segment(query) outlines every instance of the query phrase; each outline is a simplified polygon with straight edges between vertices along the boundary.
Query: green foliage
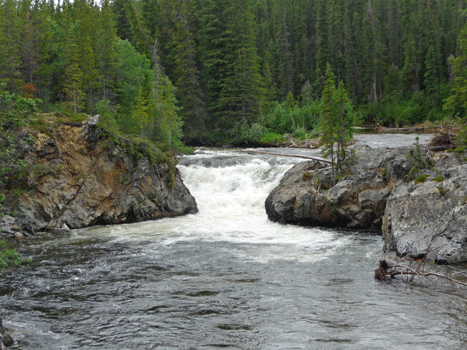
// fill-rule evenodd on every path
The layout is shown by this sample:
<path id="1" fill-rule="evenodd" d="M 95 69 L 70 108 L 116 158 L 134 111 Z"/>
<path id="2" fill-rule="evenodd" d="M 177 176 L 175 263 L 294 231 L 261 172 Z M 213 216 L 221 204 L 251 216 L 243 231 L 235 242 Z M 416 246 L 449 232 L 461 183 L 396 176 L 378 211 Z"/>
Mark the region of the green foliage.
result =
<path id="1" fill-rule="evenodd" d="M 18 127 L 27 125 L 32 117 L 39 111 L 38 106 L 41 101 L 37 99 L 26 98 L 10 92 L 6 90 L 6 84 L 2 83 L 0 86 L 0 123 L 3 128 Z"/>
<path id="2" fill-rule="evenodd" d="M 144 88 L 145 77 L 150 77 L 152 73 L 149 60 L 144 56 L 137 52 L 128 40 L 120 40 L 117 44 L 119 69 L 117 78 L 118 80 L 119 95 L 118 100 L 120 107 L 116 118 L 121 130 L 125 133 L 133 133 L 135 128 L 134 121 L 130 116 L 133 109 L 137 102 L 139 92 L 142 92 L 149 107 L 150 102 L 144 95 L 147 91 L 148 87 Z M 135 127 L 139 130 L 139 126 Z M 152 90 L 153 87 L 148 88 Z"/>
<path id="3" fill-rule="evenodd" d="M 286 138 L 281 134 L 276 133 L 272 132 L 266 132 L 261 139 L 260 142 L 264 144 L 277 145 L 279 145 L 285 142 L 286 140 Z"/>
<path id="4" fill-rule="evenodd" d="M 265 124 L 266 127 L 273 132 L 283 134 L 291 133 L 292 134 L 300 130 L 315 130 L 318 128 L 319 120 L 319 102 L 312 100 L 309 105 L 301 106 L 297 102 L 292 100 L 292 103 L 285 102 L 276 106 L 272 112 L 266 117 Z"/>
<path id="5" fill-rule="evenodd" d="M 342 82 L 340 83 L 338 88 L 335 87 L 335 77 L 328 63 L 326 74 L 326 81 L 321 100 L 320 111 L 321 109 L 321 143 L 323 147 L 322 151 L 323 157 L 329 157 L 332 163 L 332 177 L 334 182 L 336 171 L 341 171 L 347 159 L 351 156 L 346 146 L 346 142 L 352 138 L 352 129 L 353 117 L 349 99 Z"/>
<path id="6" fill-rule="evenodd" d="M 65 51 L 65 60 L 66 64 L 65 73 L 65 81 L 63 91 L 66 95 L 65 111 L 75 113 L 80 112 L 84 105 L 84 100 L 85 94 L 82 88 L 83 78 L 83 74 L 80 65 L 77 41 L 74 27 L 69 27 L 68 30 Z"/>
<path id="7" fill-rule="evenodd" d="M 140 88 L 137 97 L 136 103 L 132 109 L 131 114 L 131 118 L 133 123 L 133 128 L 136 132 L 135 133 L 140 135 L 141 138 L 143 138 L 143 132 L 151 131 L 152 122 L 150 126 L 151 119 L 148 113 L 149 108 L 146 100 L 143 94 L 142 88 Z"/>
<path id="8" fill-rule="evenodd" d="M 435 165 L 433 160 L 430 158 L 425 159 L 423 155 L 419 141 L 419 137 L 416 137 L 416 141 L 414 144 L 416 150 L 409 150 L 408 159 L 413 161 L 412 167 L 407 176 L 407 180 L 412 180 L 416 178 L 420 172 L 424 169 L 430 169 Z"/>
<path id="9" fill-rule="evenodd" d="M 11 266 L 21 266 L 19 265 L 30 263 L 29 259 L 24 259 L 20 258 L 16 251 L 12 249 L 8 249 L 5 241 L 1 240 L 0 241 L 0 269 L 5 268 Z"/>
<path id="10" fill-rule="evenodd" d="M 175 148 L 181 145 L 182 133 L 182 128 L 183 122 L 178 114 L 179 110 L 177 106 L 177 101 L 175 95 L 175 89 L 170 80 L 166 77 L 159 80 L 158 85 L 158 100 L 157 121 L 159 129 L 158 130 L 158 139 L 166 142 L 169 148 Z"/>
<path id="11" fill-rule="evenodd" d="M 259 123 L 254 123 L 250 126 L 244 117 L 236 126 L 234 130 L 235 139 L 235 143 L 240 144 L 250 144 L 248 143 L 259 144 L 266 132 L 266 128 Z"/>
<path id="12" fill-rule="evenodd" d="M 110 131 L 114 133 L 118 133 L 119 127 L 116 120 L 116 110 L 110 106 L 110 101 L 106 100 L 100 100 L 95 106 L 97 112 L 100 116 L 98 123 L 98 126 L 102 128 Z"/>
<path id="13" fill-rule="evenodd" d="M 442 187 L 438 187 L 439 192 L 441 196 L 445 196 L 449 191 L 449 190 Z"/>
<path id="14" fill-rule="evenodd" d="M 445 180 L 444 176 L 439 176 L 437 177 L 432 179 L 431 181 L 436 182 L 443 182 Z"/>
<path id="15" fill-rule="evenodd" d="M 422 183 L 424 183 L 429 176 L 430 175 L 425 174 L 421 174 L 423 175 L 420 175 L 414 179 L 415 184 Z"/>
<path id="16" fill-rule="evenodd" d="M 126 133 L 142 133 L 132 116 L 141 87 L 147 103 L 149 118 L 160 117 L 161 110 L 156 111 L 155 70 L 175 85 L 175 96 L 181 109 L 176 112 L 187 140 L 201 142 L 206 138 L 224 143 L 234 139 L 233 130 L 244 117 L 250 126 L 259 123 L 273 132 L 300 135 L 319 128 L 319 103 L 325 84 L 326 64 L 331 63 L 338 84 L 343 81 L 354 105 L 358 123 L 379 123 L 385 125 L 406 125 L 443 119 L 445 112 L 462 119 L 466 114 L 466 62 L 467 32 L 463 18 L 458 14 L 465 6 L 464 1 L 398 1 L 392 0 L 352 1 L 298 0 L 294 1 L 212 0 L 183 1 L 165 0 L 102 0 L 98 5 L 92 1 L 41 2 L 3 0 L 0 9 L 0 82 L 6 83 L 6 91 L 17 96 L 39 98 L 43 101 L 39 106 L 43 111 L 94 112 L 100 100 L 109 101 L 106 108 L 116 113 L 115 118 L 120 130 Z M 147 137 L 157 136 L 162 143 L 163 127 L 156 124 L 155 136 L 150 129 Z M 23 117 L 15 117 L 12 123 L 24 123 Z M 152 66 L 150 60 L 153 46 L 156 50 Z M 461 135 L 458 141 L 463 144 L 466 138 Z M 444 99 L 446 110 L 441 110 Z"/>

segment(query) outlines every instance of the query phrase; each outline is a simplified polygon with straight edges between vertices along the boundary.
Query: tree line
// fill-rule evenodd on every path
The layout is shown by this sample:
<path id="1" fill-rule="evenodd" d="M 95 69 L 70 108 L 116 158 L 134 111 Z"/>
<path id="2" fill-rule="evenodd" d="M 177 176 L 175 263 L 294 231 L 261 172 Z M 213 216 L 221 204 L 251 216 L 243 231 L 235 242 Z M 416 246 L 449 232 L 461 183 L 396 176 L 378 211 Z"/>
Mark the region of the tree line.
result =
<path id="1" fill-rule="evenodd" d="M 9 92 L 41 99 L 40 109 L 45 112 L 54 111 L 96 113 L 107 115 L 112 125 L 122 131 L 174 143 L 182 141 L 218 143 L 233 140 L 253 140 L 263 137 L 269 132 L 302 136 L 312 130 L 319 130 L 323 97 L 331 72 L 336 86 L 351 102 L 354 122 L 398 125 L 440 120 L 448 114 L 463 116 L 464 112 L 451 96 L 461 65 L 456 62 L 464 53 L 460 44 L 462 40 L 464 0 L 140 0 L 77 0 L 71 1 L 35 0 L 0 0 L 0 80 Z M 447 109 L 442 107 L 450 96 L 451 101 Z"/>

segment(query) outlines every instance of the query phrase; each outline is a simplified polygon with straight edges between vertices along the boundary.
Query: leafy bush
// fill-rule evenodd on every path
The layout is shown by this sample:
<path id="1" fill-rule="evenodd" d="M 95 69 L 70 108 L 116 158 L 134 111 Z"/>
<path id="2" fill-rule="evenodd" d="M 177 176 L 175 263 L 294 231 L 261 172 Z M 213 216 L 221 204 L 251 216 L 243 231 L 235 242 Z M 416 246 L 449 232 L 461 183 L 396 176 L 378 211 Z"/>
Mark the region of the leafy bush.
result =
<path id="1" fill-rule="evenodd" d="M 27 125 L 31 116 L 38 112 L 38 106 L 41 100 L 37 99 L 26 98 L 6 91 L 6 84 L 3 82 L 0 86 L 0 125 L 6 128 L 15 127 L 19 127 Z"/>
<path id="2" fill-rule="evenodd" d="M 277 105 L 275 109 L 266 117 L 265 125 L 270 131 L 281 134 L 292 134 L 298 130 L 312 130 L 317 128 L 319 123 L 319 105 L 316 101 L 308 105 L 300 107 L 296 102 L 292 108 L 285 103 Z"/>
<path id="3" fill-rule="evenodd" d="M 261 143 L 267 144 L 276 145 L 280 144 L 286 141 L 286 139 L 283 135 L 272 132 L 266 132 L 261 139 Z"/>
<path id="4" fill-rule="evenodd" d="M 415 180 L 414 180 L 416 184 L 420 183 L 424 183 L 429 176 L 430 175 L 422 174 L 415 178 Z"/>
<path id="5" fill-rule="evenodd" d="M 6 242 L 2 240 L 0 240 L 0 268 L 5 268 L 9 266 L 19 266 L 23 264 L 31 262 L 27 259 L 23 259 L 19 257 L 15 250 L 6 248 Z"/>
<path id="6" fill-rule="evenodd" d="M 442 176 L 439 176 L 435 178 L 430 181 L 437 182 L 442 182 L 446 179 Z"/>

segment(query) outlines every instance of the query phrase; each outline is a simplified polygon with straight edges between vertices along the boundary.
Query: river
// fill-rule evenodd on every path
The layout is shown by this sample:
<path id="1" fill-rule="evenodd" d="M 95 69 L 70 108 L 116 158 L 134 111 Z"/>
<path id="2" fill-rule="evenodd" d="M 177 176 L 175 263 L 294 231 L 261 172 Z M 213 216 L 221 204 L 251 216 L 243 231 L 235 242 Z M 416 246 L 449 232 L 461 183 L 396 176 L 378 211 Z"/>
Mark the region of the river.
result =
<path id="1" fill-rule="evenodd" d="M 413 283 L 399 280 L 383 283 L 373 280 L 374 270 L 384 255 L 382 238 L 372 233 L 300 227 L 269 222 L 264 209 L 265 198 L 278 183 L 284 172 L 301 159 L 252 154 L 239 150 L 200 149 L 194 155 L 181 158 L 179 167 L 184 181 L 198 202 L 199 214 L 129 225 L 104 226 L 74 231 L 65 236 L 31 241 L 20 247 L 19 253 L 32 260 L 30 266 L 2 274 L 0 289 L 0 302 L 4 323 L 16 340 L 13 349 L 265 349 L 467 349 L 467 289 L 460 289 L 448 283 L 417 280 Z M 358 135 L 357 139 L 374 147 L 393 147 L 414 142 L 414 135 Z M 274 152 L 318 156 L 318 151 L 275 149 Z M 466 271 L 461 267 L 432 266 L 437 272 L 454 273 Z"/>

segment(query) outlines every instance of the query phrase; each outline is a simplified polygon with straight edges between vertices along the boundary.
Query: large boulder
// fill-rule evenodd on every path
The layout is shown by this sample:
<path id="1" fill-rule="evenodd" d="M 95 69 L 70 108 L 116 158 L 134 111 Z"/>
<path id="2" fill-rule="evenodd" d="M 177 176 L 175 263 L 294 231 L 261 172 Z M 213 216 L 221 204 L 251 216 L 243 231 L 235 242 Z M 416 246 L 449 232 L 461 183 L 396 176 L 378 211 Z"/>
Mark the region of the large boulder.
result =
<path id="1" fill-rule="evenodd" d="M 426 151 L 419 147 L 410 147 L 395 149 L 373 149 L 362 146 L 355 148 L 357 160 L 339 180 L 329 189 L 324 185 L 330 181 L 330 168 L 316 162 L 304 162 L 296 165 L 287 172 L 278 186 L 270 194 L 266 200 L 266 211 L 271 220 L 285 223 L 350 228 L 376 229 L 382 231 L 385 251 L 395 251 L 398 255 L 419 258 L 427 255 L 428 259 L 441 263 L 458 263 L 467 261 L 467 164 L 464 157 L 450 153 L 433 154 L 430 158 Z"/>
<path id="2" fill-rule="evenodd" d="M 60 124 L 50 129 L 48 135 L 34 130 L 24 131 L 17 135 L 18 157 L 28 168 L 21 180 L 9 185 L 20 187 L 20 190 L 9 190 L 13 195 L 5 201 L 4 206 L 9 206 L 9 214 L 16 219 L 8 222 L 10 232 L 18 234 L 12 229 L 19 226 L 24 234 L 34 233 L 39 231 L 81 228 L 98 224 L 111 224 L 135 222 L 176 216 L 197 212 L 197 203 L 183 183 L 176 167 L 174 159 L 143 143 L 139 144 L 117 137 L 111 137 L 109 133 L 97 127 L 97 116 L 82 124 Z"/>
<path id="3" fill-rule="evenodd" d="M 273 221 L 306 225 L 356 228 L 367 229 L 380 229 L 387 199 L 390 194 L 395 181 L 405 178 L 411 170 L 413 161 L 408 153 L 414 150 L 410 148 L 392 150 L 382 149 L 373 149 L 367 146 L 359 146 L 354 148 L 356 161 L 345 173 L 341 174 L 339 180 L 333 186 L 329 187 L 331 180 L 331 168 L 315 161 L 300 163 L 289 170 L 276 188 L 269 194 L 265 204 L 268 217 Z"/>
<path id="4" fill-rule="evenodd" d="M 423 256 L 428 253 L 428 259 L 441 263 L 458 263 L 467 261 L 467 163 L 447 168 L 436 166 L 436 173 L 421 183 L 412 182 L 399 184 L 388 199 L 386 211 L 383 220 L 383 235 L 385 242 L 385 250 L 395 250 L 398 255 L 415 258 Z M 446 164 L 451 165 L 457 161 L 452 157 L 448 157 L 452 160 Z"/>

